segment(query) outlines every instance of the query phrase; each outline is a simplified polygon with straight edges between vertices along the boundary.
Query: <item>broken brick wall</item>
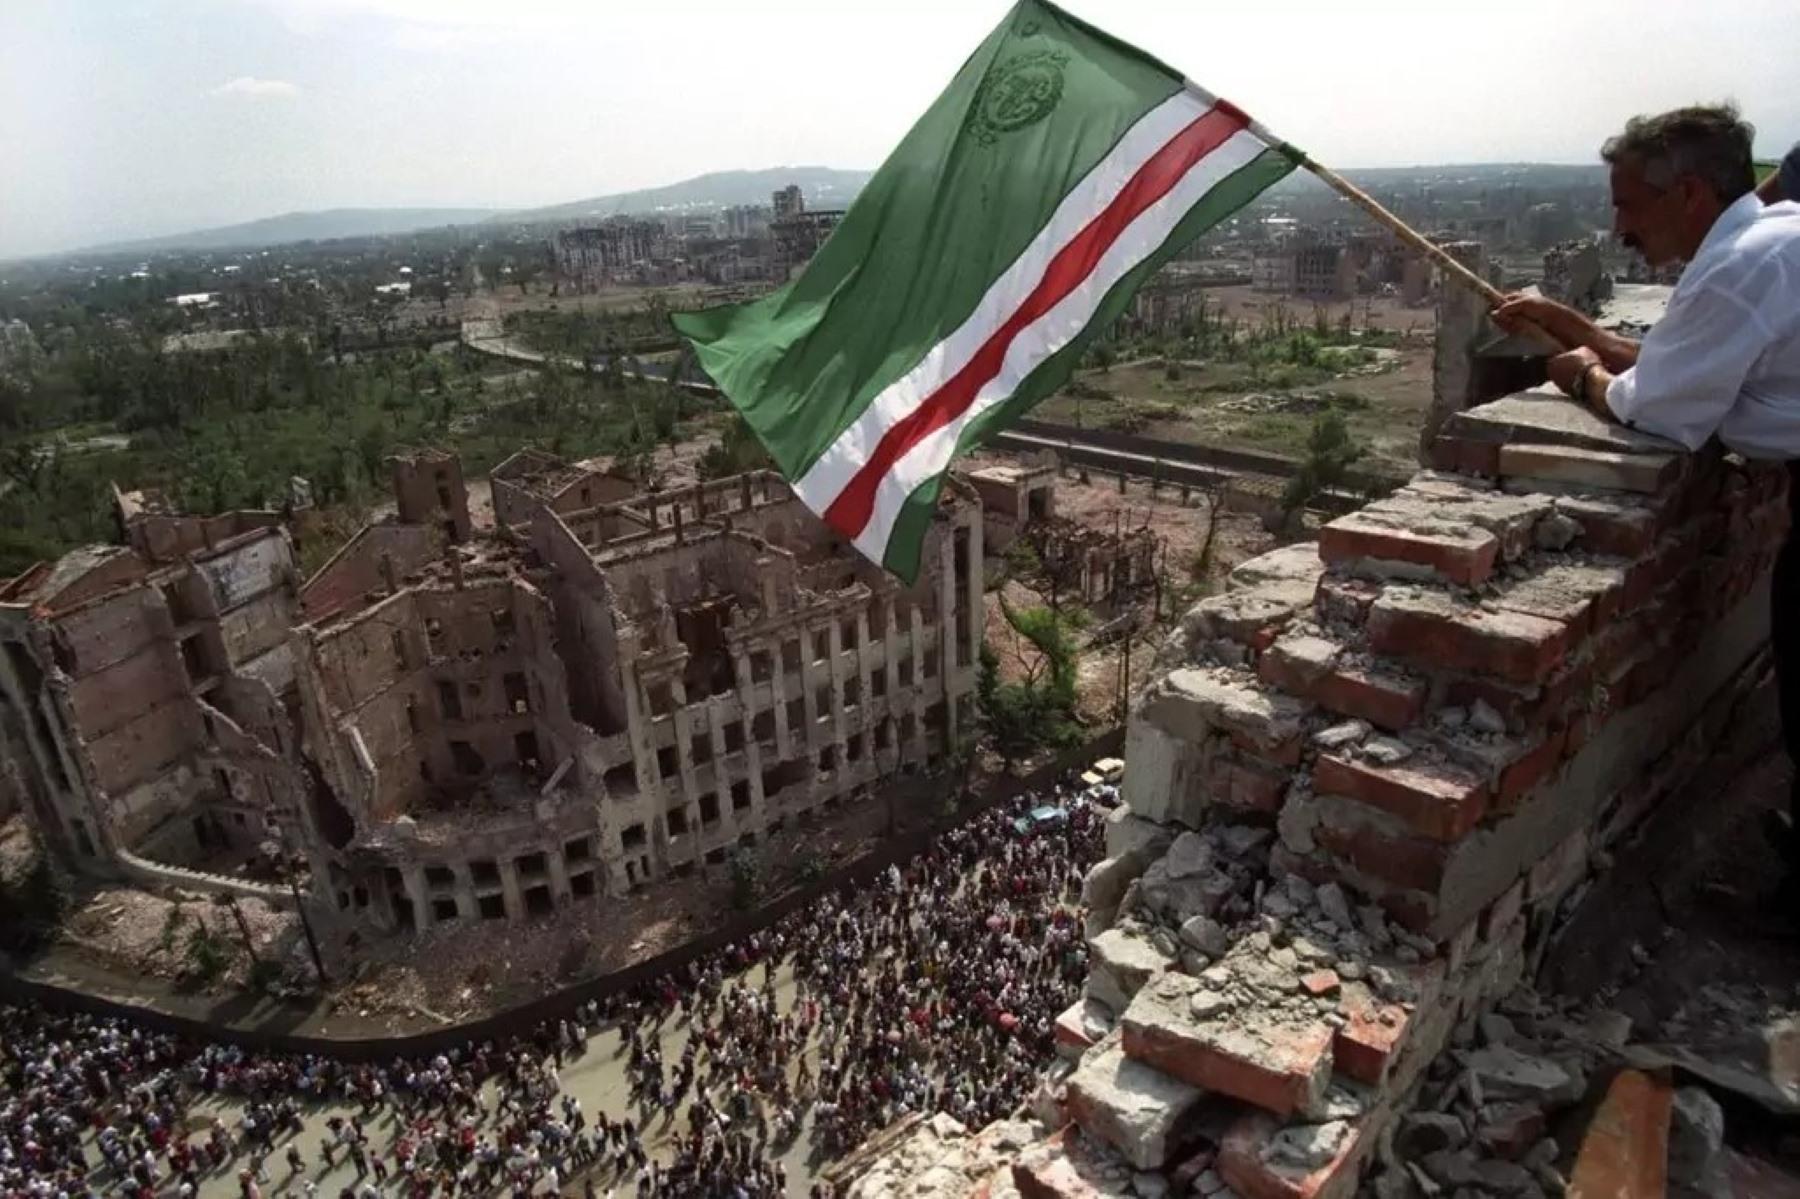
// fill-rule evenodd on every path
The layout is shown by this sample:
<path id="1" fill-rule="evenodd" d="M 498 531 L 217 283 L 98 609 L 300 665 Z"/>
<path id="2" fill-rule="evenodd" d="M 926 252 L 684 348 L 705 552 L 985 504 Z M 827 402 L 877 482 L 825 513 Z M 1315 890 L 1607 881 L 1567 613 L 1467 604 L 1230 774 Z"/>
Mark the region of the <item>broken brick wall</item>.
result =
<path id="1" fill-rule="evenodd" d="M 1033 1111 L 1065 1131 L 1014 1157 L 1008 1179 L 1024 1195 L 1149 1193 L 1137 1181 L 1150 1174 L 1209 1196 L 1279 1199 L 1350 1196 L 1372 1160 L 1394 1161 L 1392 1130 L 1417 1081 L 1455 1033 L 1521 981 L 1563 908 L 1655 805 L 1678 790 L 1705 756 L 1694 731 L 1717 731 L 1766 666 L 1767 575 L 1785 532 L 1785 474 L 1708 451 L 1697 455 L 1601 421 L 1559 397 L 1527 392 L 1448 417 L 1433 447 L 1436 464 L 1394 495 L 1325 526 L 1317 545 L 1291 546 L 1241 566 L 1225 593 L 1201 602 L 1171 638 L 1130 718 L 1122 805 L 1108 823 L 1107 854 L 1086 879 L 1090 967 L 1085 997 L 1057 1021 L 1057 1044 L 1069 1063 L 1053 1074 Z M 1519 1081 L 1494 1050 L 1493 1088 Z"/>

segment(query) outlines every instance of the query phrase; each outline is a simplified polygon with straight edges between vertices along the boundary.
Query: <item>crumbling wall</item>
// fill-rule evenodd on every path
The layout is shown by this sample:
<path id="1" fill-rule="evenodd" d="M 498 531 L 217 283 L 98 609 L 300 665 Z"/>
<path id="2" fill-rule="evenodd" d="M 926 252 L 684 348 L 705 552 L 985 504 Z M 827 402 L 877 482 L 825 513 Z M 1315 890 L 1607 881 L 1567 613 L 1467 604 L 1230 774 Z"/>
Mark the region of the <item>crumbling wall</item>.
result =
<path id="1" fill-rule="evenodd" d="M 442 451 L 424 450 L 396 455 L 389 459 L 392 485 L 400 521 L 407 524 L 431 526 L 440 530 L 450 542 L 466 541 L 473 530 L 460 457 Z"/>
<path id="2" fill-rule="evenodd" d="M 442 556 L 443 537 L 440 531 L 429 526 L 402 524 L 374 524 L 365 526 L 301 587 L 299 602 L 302 619 L 310 622 L 322 620 L 337 612 L 361 602 L 365 597 L 386 587 L 389 571 L 396 581 L 410 577 L 426 564 Z"/>
<path id="3" fill-rule="evenodd" d="M 1014 1158 L 1011 1179 L 1023 1194 L 1121 1194 L 1133 1169 L 1206 1195 L 1340 1199 L 1372 1160 L 1406 1155 L 1388 1135 L 1417 1082 L 1453 1036 L 1515 987 L 1566 902 L 1657 804 L 1679 790 L 1706 754 L 1694 731 L 1718 729 L 1764 667 L 1767 575 L 1786 529 L 1784 472 L 1677 447 L 1606 423 L 1557 396 L 1518 395 L 1450 417 L 1433 449 L 1438 465 L 1390 497 L 1326 525 L 1318 545 L 1289 547 L 1238 568 L 1226 593 L 1199 603 L 1168 642 L 1130 718 L 1122 805 L 1109 822 L 1106 857 L 1086 878 L 1090 967 L 1085 997 L 1057 1021 L 1057 1042 L 1071 1062 L 1035 1109 L 1065 1130 Z M 1519 1070 L 1568 1079 L 1499 1049 L 1470 1064 L 1491 1098 L 1521 1099 L 1532 1085 Z"/>

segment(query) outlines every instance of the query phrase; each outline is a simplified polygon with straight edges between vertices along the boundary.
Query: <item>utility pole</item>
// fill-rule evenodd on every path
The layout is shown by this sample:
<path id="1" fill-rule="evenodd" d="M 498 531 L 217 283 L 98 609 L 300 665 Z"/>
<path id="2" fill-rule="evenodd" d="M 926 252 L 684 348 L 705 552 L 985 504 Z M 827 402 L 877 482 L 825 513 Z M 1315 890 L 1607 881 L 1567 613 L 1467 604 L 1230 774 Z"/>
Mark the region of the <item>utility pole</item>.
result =
<path id="1" fill-rule="evenodd" d="M 234 918 L 243 940 L 246 952 L 253 964 L 260 964 L 260 960 L 256 952 L 250 929 L 234 895 L 227 893 L 224 899 Z"/>
<path id="2" fill-rule="evenodd" d="M 321 990 L 328 986 L 330 981 L 322 961 L 322 956 L 300 891 L 297 884 L 296 874 L 290 862 L 287 872 L 290 889 L 309 949 Z"/>

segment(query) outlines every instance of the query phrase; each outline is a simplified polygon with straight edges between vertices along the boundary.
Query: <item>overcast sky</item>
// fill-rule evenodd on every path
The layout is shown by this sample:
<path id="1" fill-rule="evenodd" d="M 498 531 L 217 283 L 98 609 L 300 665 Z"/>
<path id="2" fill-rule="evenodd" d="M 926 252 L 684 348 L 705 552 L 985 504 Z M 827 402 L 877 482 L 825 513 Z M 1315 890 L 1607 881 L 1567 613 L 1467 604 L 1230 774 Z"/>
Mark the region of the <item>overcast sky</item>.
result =
<path id="1" fill-rule="evenodd" d="M 0 0 L 0 255 L 24 254 L 335 206 L 531 206 L 669 182 L 714 169 L 802 164 L 873 168 L 1009 6 L 1009 0 L 53 0 Z M 1774 156 L 1800 137 L 1800 86 L 1795 86 L 1796 0 L 1258 0 L 1067 0 L 1067 7 L 1166 60 L 1323 160 L 1343 167 L 1508 160 L 1591 161 L 1598 142 L 1633 112 L 1731 96 L 1760 128 L 1758 152 Z"/>

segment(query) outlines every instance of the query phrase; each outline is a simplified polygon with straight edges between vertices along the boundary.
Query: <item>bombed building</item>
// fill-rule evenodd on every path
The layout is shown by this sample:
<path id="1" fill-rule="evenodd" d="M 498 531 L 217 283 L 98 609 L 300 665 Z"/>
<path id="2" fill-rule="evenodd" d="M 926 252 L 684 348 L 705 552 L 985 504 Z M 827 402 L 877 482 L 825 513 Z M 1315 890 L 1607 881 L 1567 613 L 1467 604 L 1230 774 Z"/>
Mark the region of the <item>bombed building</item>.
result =
<path id="1" fill-rule="evenodd" d="M 983 570 L 981 503 L 972 487 L 953 480 L 934 520 L 919 581 L 906 587 L 853 553 L 770 472 L 645 493 L 605 471 L 524 452 L 493 472 L 494 528 L 472 522 L 460 465 L 451 455 L 421 451 L 393 459 L 397 517 L 366 526 L 308 580 L 298 579 L 288 536 L 273 512 L 200 519 L 124 498 L 126 545 L 79 551 L 0 586 L 0 721 L 6 761 L 49 845 L 78 868 L 97 875 L 179 876 L 187 885 L 236 884 L 211 874 L 221 852 L 272 839 L 307 858 L 314 901 L 371 930 L 418 929 L 449 920 L 521 918 L 723 863 L 730 853 L 866 797 L 888 778 L 936 765 L 972 722 Z"/>

